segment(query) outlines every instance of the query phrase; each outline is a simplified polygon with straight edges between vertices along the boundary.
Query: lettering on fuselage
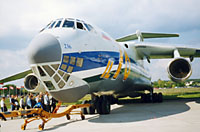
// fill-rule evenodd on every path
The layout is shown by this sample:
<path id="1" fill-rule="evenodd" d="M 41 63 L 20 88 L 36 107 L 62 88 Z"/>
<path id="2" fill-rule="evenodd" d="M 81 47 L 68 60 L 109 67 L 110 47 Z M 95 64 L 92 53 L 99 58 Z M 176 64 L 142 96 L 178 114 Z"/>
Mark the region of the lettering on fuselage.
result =
<path id="1" fill-rule="evenodd" d="M 66 43 L 64 45 L 65 50 L 66 49 L 72 49 L 71 45 L 70 45 Z"/>

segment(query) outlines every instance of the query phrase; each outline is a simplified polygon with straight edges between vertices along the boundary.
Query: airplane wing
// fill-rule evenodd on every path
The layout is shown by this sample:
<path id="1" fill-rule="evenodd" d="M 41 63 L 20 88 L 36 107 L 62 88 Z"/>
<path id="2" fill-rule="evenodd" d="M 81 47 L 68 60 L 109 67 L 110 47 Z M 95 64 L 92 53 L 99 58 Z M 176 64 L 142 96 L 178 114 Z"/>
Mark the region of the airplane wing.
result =
<path id="1" fill-rule="evenodd" d="M 154 45 L 150 44 L 145 43 L 147 44 L 130 44 L 130 47 L 134 46 L 134 47 L 137 51 L 141 58 L 148 57 L 146 58 L 153 59 L 161 59 L 170 58 L 174 58 L 174 51 L 177 50 L 178 50 L 179 53 L 181 57 L 187 57 L 191 58 L 196 57 L 200 57 L 200 49 L 194 48 L 181 47 L 169 46 L 162 46 L 167 44 Z"/>
<path id="2" fill-rule="evenodd" d="M 0 83 L 4 83 L 16 80 L 24 78 L 24 77 L 30 73 L 32 73 L 32 70 L 26 70 L 26 71 L 16 74 L 6 78 L 0 80 Z"/>
<path id="3" fill-rule="evenodd" d="M 123 42 L 133 40 L 139 39 L 140 38 L 143 42 L 143 39 L 154 38 L 159 38 L 174 37 L 179 37 L 179 35 L 177 34 L 173 34 L 159 33 L 153 33 L 141 32 L 137 30 L 135 34 L 133 34 L 120 38 L 116 39 L 117 42 Z"/>

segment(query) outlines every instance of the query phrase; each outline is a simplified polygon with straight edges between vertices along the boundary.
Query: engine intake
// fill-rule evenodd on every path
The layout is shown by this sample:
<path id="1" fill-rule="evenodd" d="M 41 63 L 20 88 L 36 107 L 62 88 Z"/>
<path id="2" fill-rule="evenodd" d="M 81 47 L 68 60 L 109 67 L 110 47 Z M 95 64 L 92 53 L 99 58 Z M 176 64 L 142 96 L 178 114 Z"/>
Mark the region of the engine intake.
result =
<path id="1" fill-rule="evenodd" d="M 191 65 L 189 61 L 188 61 L 184 58 L 177 58 L 173 60 L 169 63 L 167 70 L 168 70 L 169 77 L 172 81 L 179 82 L 185 81 L 187 79 L 191 76 L 192 72 Z"/>
<path id="2" fill-rule="evenodd" d="M 45 88 L 37 77 L 36 75 L 32 74 L 28 74 L 25 78 L 24 82 L 25 88 L 27 91 L 32 92 L 45 92 L 46 91 Z"/>

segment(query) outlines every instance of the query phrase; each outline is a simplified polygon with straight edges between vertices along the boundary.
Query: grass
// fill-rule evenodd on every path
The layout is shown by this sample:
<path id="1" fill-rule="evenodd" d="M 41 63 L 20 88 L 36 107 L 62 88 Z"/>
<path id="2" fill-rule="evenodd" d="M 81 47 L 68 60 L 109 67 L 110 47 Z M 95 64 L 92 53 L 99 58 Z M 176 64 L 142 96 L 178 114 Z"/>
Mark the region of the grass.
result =
<path id="1" fill-rule="evenodd" d="M 162 92 L 163 96 L 163 97 L 165 100 L 176 99 L 192 98 L 200 98 L 200 88 L 170 88 L 168 89 L 155 89 L 155 92 Z"/>
<path id="2" fill-rule="evenodd" d="M 167 89 L 155 89 L 154 91 L 158 93 L 160 92 L 164 94 L 163 95 L 164 100 L 177 99 L 192 98 L 200 98 L 200 88 L 171 88 Z M 74 103 L 64 103 L 61 105 L 66 105 L 79 104 L 84 100 L 89 100 L 91 99 L 90 95 L 87 95 L 78 101 Z M 10 105 L 8 97 L 5 101 L 6 104 L 8 109 L 10 109 Z M 129 97 L 125 98 L 123 99 L 133 99 Z M 139 99 L 139 97 L 135 98 L 138 99 Z"/>

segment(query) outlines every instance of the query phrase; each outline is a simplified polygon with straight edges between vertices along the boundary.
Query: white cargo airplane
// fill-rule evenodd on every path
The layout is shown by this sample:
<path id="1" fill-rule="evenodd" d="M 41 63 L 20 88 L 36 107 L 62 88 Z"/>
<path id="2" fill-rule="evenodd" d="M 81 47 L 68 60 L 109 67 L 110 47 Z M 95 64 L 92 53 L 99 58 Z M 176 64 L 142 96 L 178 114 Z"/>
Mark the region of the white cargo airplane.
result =
<path id="1" fill-rule="evenodd" d="M 22 73 L 0 80 L 1 83 L 25 77 L 25 87 L 28 91 L 33 92 L 47 91 L 55 98 L 63 102 L 76 102 L 87 94 L 92 94 L 92 100 L 90 103 L 94 104 L 85 113 L 87 112 L 91 114 L 95 112 L 95 108 L 99 114 L 110 114 L 110 104 L 114 102 L 116 98 L 124 97 L 128 96 L 133 97 L 141 96 L 144 102 L 162 102 L 162 94 L 153 93 L 151 78 L 147 71 L 144 69 L 143 61 L 146 60 L 150 63 L 150 59 L 174 58 L 169 64 L 167 71 L 171 79 L 176 82 L 180 82 L 189 78 L 192 72 L 190 62 L 182 57 L 189 57 L 191 62 L 194 57 L 200 57 L 200 49 L 182 47 L 164 46 L 167 44 L 160 44 L 160 46 L 149 43 L 144 43 L 142 39 L 150 38 L 173 37 L 178 37 L 178 34 L 148 33 L 144 33 L 138 31 L 134 34 L 124 37 L 115 40 L 106 33 L 94 26 L 81 20 L 69 18 L 61 18 L 51 22 L 30 42 L 28 56 L 31 69 Z M 141 40 L 138 42 L 130 42 L 130 40 L 134 40 L 136 39 Z M 144 91 L 149 91 L 149 94 L 145 94 Z"/>

